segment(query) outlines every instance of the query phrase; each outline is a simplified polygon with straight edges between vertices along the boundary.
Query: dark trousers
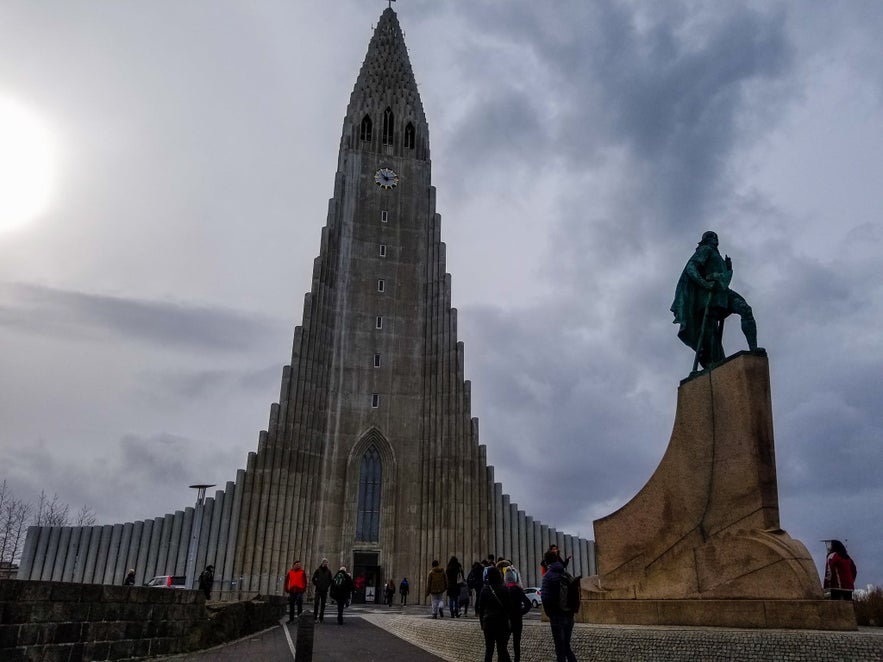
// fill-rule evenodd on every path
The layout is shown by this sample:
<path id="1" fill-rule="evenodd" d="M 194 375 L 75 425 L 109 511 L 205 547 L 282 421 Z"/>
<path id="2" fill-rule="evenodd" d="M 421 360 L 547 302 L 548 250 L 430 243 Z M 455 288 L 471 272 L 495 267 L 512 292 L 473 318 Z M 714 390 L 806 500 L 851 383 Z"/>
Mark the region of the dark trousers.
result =
<path id="1" fill-rule="evenodd" d="M 295 607 L 296 609 L 296 615 L 300 615 L 303 610 L 303 592 L 289 592 L 289 616 L 290 620 L 294 620 L 295 616 Z"/>
<path id="2" fill-rule="evenodd" d="M 496 619 L 485 618 L 483 622 L 483 630 L 485 642 L 485 662 L 493 662 L 494 647 L 496 646 L 498 662 L 511 662 L 507 647 L 510 631 L 508 620 L 504 618 L 494 618 Z"/>
<path id="3" fill-rule="evenodd" d="M 327 595 L 327 591 L 323 592 L 317 590 L 314 599 L 314 620 L 324 621 L 324 613 L 326 605 Z"/>
<path id="4" fill-rule="evenodd" d="M 345 606 L 345 600 L 341 599 L 336 599 L 337 605 L 337 620 L 339 624 L 343 624 L 343 614 Z"/>
<path id="5" fill-rule="evenodd" d="M 511 629 L 513 645 L 513 658 L 514 662 L 520 662 L 520 643 L 523 626 L 523 622 L 521 617 L 515 618 L 514 615 L 511 619 Z"/>
<path id="6" fill-rule="evenodd" d="M 571 648 L 570 643 L 574 624 L 573 613 L 560 613 L 558 614 L 550 614 L 549 617 L 555 649 L 557 662 L 576 662 L 576 658 Z"/>
<path id="7" fill-rule="evenodd" d="M 407 606 L 408 593 L 401 593 L 400 596 L 400 604 Z"/>

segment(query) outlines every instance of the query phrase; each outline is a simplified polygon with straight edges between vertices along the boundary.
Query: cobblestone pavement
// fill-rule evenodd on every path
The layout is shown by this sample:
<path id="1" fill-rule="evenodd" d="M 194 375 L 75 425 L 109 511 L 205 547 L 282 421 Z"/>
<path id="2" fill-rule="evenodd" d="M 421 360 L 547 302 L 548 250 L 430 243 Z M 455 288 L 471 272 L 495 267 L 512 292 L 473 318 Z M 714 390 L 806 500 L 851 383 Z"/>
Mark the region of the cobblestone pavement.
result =
<path id="1" fill-rule="evenodd" d="M 787 660 L 819 662 L 872 661 L 883 662 L 883 628 L 864 628 L 857 632 L 740 629 L 649 626 L 610 626 L 577 624 L 574 629 L 572 647 L 579 661 L 627 661 L 694 662 L 698 660 L 743 660 L 750 661 Z M 412 614 L 385 614 L 376 612 L 363 615 L 365 619 L 384 629 L 433 652 L 448 662 L 474 662 L 482 657 L 484 642 L 476 619 L 438 621 Z M 548 662 L 554 659 L 554 649 L 549 624 L 539 622 L 537 613 L 525 623 L 522 639 L 522 662 Z"/>
<path id="2" fill-rule="evenodd" d="M 710 660 L 740 660 L 751 661 L 786 660 L 818 662 L 883 662 L 883 628 L 866 628 L 853 632 L 765 630 L 647 626 L 609 626 L 578 624 L 574 628 L 573 648 L 580 661 L 629 661 L 690 662 Z M 484 642 L 476 617 L 431 619 L 428 606 L 388 607 L 356 606 L 346 609 L 344 626 L 337 626 L 334 614 L 315 629 L 313 661 L 318 662 L 440 662 L 475 662 L 483 658 Z M 244 660 L 293 660 L 282 627 L 277 627 L 216 649 L 173 658 L 177 660 L 230 662 Z M 522 662 L 549 662 L 555 658 L 549 625 L 539 621 L 539 609 L 526 615 L 522 641 Z M 289 626 L 291 639 L 296 641 L 296 629 Z"/>

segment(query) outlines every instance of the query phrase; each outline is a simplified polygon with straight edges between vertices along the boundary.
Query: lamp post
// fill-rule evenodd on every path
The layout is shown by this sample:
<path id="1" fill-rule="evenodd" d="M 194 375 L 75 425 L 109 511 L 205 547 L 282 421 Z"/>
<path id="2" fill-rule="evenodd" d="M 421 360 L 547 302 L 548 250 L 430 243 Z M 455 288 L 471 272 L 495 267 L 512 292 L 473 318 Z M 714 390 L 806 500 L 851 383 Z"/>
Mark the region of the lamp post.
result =
<path id="1" fill-rule="evenodd" d="M 189 590 L 194 588 L 195 570 L 195 566 L 201 528 L 203 508 L 206 490 L 216 485 L 212 484 L 195 484 L 188 486 L 193 489 L 197 489 L 197 497 L 195 507 L 194 518 L 192 524 L 190 541 L 188 547 L 188 556 L 186 568 L 186 586 Z"/>

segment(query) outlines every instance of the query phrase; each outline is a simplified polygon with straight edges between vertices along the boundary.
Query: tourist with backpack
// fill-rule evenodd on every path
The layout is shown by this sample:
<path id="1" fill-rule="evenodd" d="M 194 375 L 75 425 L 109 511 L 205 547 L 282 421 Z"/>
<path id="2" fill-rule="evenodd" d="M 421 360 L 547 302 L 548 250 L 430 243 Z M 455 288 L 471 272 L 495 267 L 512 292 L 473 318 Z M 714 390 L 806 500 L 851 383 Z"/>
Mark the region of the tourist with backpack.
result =
<path id="1" fill-rule="evenodd" d="M 541 591 L 544 610 L 549 619 L 556 655 L 556 662 L 576 662 L 576 658 L 571 648 L 570 642 L 574 625 L 574 610 L 578 610 L 579 590 L 579 579 L 572 577 L 564 571 L 564 566 L 556 550 L 546 552 L 544 560 L 546 568 L 546 572 L 543 578 Z M 575 586 L 576 604 L 574 609 L 573 599 Z"/>
<path id="2" fill-rule="evenodd" d="M 336 601 L 338 614 L 337 621 L 339 625 L 343 625 L 343 613 L 349 599 L 354 589 L 354 584 L 352 579 L 346 570 L 346 566 L 341 566 L 338 572 L 333 577 L 330 590 L 331 597 Z"/>
<path id="3" fill-rule="evenodd" d="M 409 591 L 409 582 L 406 576 L 399 585 L 400 601 L 401 606 L 407 606 L 407 602 Z"/>

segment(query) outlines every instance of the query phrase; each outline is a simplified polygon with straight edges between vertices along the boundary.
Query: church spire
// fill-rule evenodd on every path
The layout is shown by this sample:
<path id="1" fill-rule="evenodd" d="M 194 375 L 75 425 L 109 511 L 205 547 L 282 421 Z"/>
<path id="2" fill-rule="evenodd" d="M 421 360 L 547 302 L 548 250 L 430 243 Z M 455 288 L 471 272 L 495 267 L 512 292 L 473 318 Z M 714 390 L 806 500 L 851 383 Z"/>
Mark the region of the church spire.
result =
<path id="1" fill-rule="evenodd" d="M 386 8 L 378 21 L 350 99 L 343 131 L 342 147 L 429 160 L 428 127 L 402 32 L 396 14 L 391 8 Z"/>

